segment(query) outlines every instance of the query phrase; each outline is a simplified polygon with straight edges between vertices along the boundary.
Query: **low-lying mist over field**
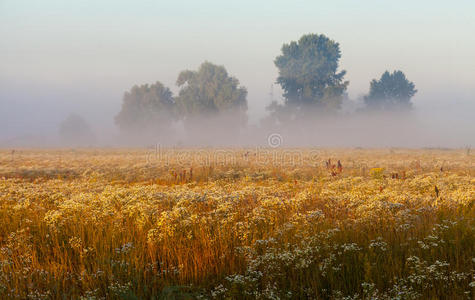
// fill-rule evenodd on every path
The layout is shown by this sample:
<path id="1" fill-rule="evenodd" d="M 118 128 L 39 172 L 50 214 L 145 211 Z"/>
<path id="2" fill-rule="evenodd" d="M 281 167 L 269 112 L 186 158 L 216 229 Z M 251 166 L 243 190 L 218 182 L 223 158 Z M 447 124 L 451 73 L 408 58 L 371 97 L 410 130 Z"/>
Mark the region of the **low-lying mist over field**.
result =
<path id="1" fill-rule="evenodd" d="M 215 120 L 204 119 L 196 124 L 192 132 L 186 132 L 182 121 L 176 121 L 168 132 L 147 133 L 141 138 L 123 136 L 114 124 L 114 117 L 120 108 L 121 93 L 99 91 L 61 90 L 23 90 L 16 88 L 2 86 L 0 90 L 0 127 L 0 147 L 51 147 L 72 145 L 62 141 L 59 135 L 59 125 L 71 112 L 81 115 L 88 123 L 95 137 L 93 141 L 81 141 L 73 145 L 82 147 L 95 146 L 133 146 L 140 147 L 158 144 L 166 146 L 267 146 L 268 136 L 275 133 L 281 135 L 283 147 L 313 146 L 322 147 L 446 147 L 455 148 L 475 145 L 475 103 L 469 99 L 450 99 L 446 98 L 432 99 L 416 99 L 413 110 L 408 113 L 364 112 L 357 111 L 359 102 L 353 101 L 346 103 L 348 111 L 340 112 L 334 116 L 323 116 L 297 121 L 288 125 L 270 126 L 263 121 L 269 115 L 252 106 L 252 94 L 249 98 L 249 121 L 241 128 L 236 128 L 223 117 Z M 70 101 L 64 101 L 67 96 Z"/>
<path id="2" fill-rule="evenodd" d="M 281 147 L 442 147 L 457 148 L 475 146 L 475 86 L 473 79 L 475 45 L 466 37 L 474 35 L 475 22 L 469 8 L 454 7 L 451 14 L 443 4 L 417 5 L 424 13 L 423 18 L 416 8 L 408 12 L 404 5 L 378 8 L 378 14 L 365 9 L 357 17 L 351 5 L 342 10 L 342 5 L 330 4 L 323 10 L 316 2 L 291 6 L 279 3 L 273 7 L 257 6 L 252 3 L 229 4 L 185 1 L 186 5 L 159 5 L 142 3 L 109 5 L 87 1 L 74 4 L 48 3 L 44 7 L 5 1 L 0 6 L 0 147 L 145 147 L 158 144 L 165 146 L 268 146 L 269 135 L 279 136 Z M 244 7 L 252 7 L 252 12 L 241 13 Z"/>

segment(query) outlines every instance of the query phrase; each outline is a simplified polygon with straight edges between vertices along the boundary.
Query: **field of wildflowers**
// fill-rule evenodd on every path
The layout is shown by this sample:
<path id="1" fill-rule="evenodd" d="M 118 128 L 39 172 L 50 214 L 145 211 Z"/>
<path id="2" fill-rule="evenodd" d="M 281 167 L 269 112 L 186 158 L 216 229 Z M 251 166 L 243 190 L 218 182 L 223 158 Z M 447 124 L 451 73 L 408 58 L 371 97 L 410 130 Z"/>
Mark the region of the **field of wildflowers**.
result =
<path id="1" fill-rule="evenodd" d="M 467 151 L 435 149 L 418 150 L 398 149 L 155 149 L 42 150 L 0 150 L 0 299 L 13 299 L 475 299 L 475 156 Z"/>

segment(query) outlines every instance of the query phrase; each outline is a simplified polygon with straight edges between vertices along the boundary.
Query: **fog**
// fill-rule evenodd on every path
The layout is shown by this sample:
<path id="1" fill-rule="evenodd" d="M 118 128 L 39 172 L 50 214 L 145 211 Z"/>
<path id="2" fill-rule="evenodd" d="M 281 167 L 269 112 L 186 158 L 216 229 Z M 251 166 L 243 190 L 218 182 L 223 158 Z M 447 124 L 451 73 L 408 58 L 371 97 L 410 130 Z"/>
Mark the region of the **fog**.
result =
<path id="1" fill-rule="evenodd" d="M 145 147 L 157 144 L 168 146 L 268 146 L 268 137 L 274 133 L 281 137 L 281 147 L 313 146 L 326 147 L 431 147 L 457 148 L 475 145 L 475 67 L 473 34 L 475 30 L 474 1 L 463 1 L 459 3 L 403 0 L 389 4 L 374 0 L 357 3 L 353 1 L 298 1 L 290 5 L 288 1 L 259 2 L 246 0 L 234 2 L 212 0 L 196 1 L 62 1 L 46 0 L 41 2 L 0 0 L 0 147 Z M 195 68 L 205 60 L 222 65 L 248 89 L 248 123 L 242 129 L 224 116 L 194 120 L 192 126 L 179 122 L 164 132 L 140 132 L 131 136 L 122 135 L 113 120 L 121 108 L 123 94 L 134 85 L 160 81 L 177 95 L 178 91 L 175 81 L 180 71 Z M 266 106 L 273 100 L 281 100 L 282 92 L 275 83 L 277 70 L 273 62 L 283 44 L 297 39 L 305 33 L 324 33 L 340 44 L 342 55 L 338 69 L 347 71 L 349 99 L 338 114 L 333 116 L 315 116 L 308 120 L 298 120 L 291 124 L 270 126 L 265 120 L 267 116 Z M 402 70 L 419 90 L 413 99 L 413 110 L 406 114 L 361 113 L 359 99 L 368 92 L 370 81 L 386 70 Z M 72 114 L 81 116 L 91 129 L 96 138 L 76 144 L 62 140 L 59 133 L 60 124 Z M 272 83 L 275 88 L 270 96 Z"/>
<path id="2" fill-rule="evenodd" d="M 75 87 L 66 87 L 53 89 L 33 85 L 27 86 L 11 84 L 0 84 L 0 147 L 6 148 L 19 147 L 146 147 L 158 144 L 164 146 L 230 146 L 237 147 L 270 146 L 270 136 L 278 136 L 279 147 L 425 147 L 458 148 L 475 145 L 475 100 L 465 95 L 452 95 L 448 92 L 439 96 L 433 95 L 429 92 L 422 92 L 413 99 L 414 106 L 412 111 L 403 113 L 385 113 L 381 112 L 365 113 L 358 111 L 362 104 L 355 100 L 349 100 L 343 103 L 342 111 L 335 115 L 320 115 L 316 114 L 309 119 L 301 119 L 285 124 L 270 125 L 266 123 L 267 112 L 255 108 L 254 100 L 269 104 L 271 99 L 256 99 L 250 89 L 248 98 L 249 106 L 247 125 L 240 127 L 229 121 L 229 116 L 223 115 L 213 118 L 197 118 L 189 128 L 182 122 L 176 122 L 170 130 L 144 133 L 131 138 L 120 133 L 114 122 L 114 116 L 120 111 L 123 90 Z M 94 141 L 71 145 L 61 140 L 59 136 L 59 124 L 72 112 L 84 117 L 96 136 Z M 281 96 L 276 92 L 273 97 L 278 100 Z"/>

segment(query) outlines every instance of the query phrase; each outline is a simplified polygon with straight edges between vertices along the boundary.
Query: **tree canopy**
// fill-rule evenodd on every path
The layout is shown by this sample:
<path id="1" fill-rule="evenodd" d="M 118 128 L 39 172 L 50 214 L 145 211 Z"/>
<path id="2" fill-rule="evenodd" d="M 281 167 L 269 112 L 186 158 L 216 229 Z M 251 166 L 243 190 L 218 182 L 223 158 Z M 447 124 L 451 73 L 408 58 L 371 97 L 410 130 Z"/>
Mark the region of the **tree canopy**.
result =
<path id="1" fill-rule="evenodd" d="M 115 120 L 121 131 L 130 133 L 134 136 L 143 135 L 147 132 L 153 133 L 153 137 L 165 138 L 164 132 L 175 134 L 170 130 L 174 121 L 182 120 L 185 128 L 190 135 L 199 138 L 204 133 L 212 140 L 220 133 L 228 137 L 235 137 L 234 133 L 238 132 L 247 121 L 247 91 L 236 77 L 230 76 L 224 66 L 205 61 L 195 70 L 185 70 L 179 73 L 175 84 L 180 88 L 178 96 L 174 97 L 170 89 L 159 82 L 132 87 L 130 91 L 124 93 L 122 107 Z M 280 55 L 275 58 L 274 62 L 278 70 L 277 82 L 283 90 L 283 102 L 273 101 L 267 108 L 271 114 L 262 121 L 270 126 L 289 124 L 295 124 L 299 130 L 304 128 L 316 117 L 333 116 L 335 112 L 344 106 L 344 100 L 349 98 L 346 92 L 349 82 L 344 79 L 346 71 L 338 69 L 341 56 L 339 43 L 322 34 L 305 34 L 297 41 L 292 41 L 282 46 Z M 403 72 L 399 71 L 390 72 L 386 71 L 379 80 L 371 80 L 369 94 L 363 97 L 368 109 L 389 109 L 401 108 L 406 109 L 411 107 L 411 99 L 416 93 L 415 85 L 407 79 Z M 146 137 L 152 137 L 149 133 Z"/>
<path id="2" fill-rule="evenodd" d="M 373 79 L 370 84 L 370 90 L 368 95 L 364 97 L 364 100 L 367 108 L 372 109 L 382 109 L 386 110 L 401 109 L 410 109 L 412 106 L 411 99 L 417 92 L 414 83 L 408 80 L 402 71 L 397 70 L 392 73 L 385 71 L 379 80 Z"/>
<path id="3" fill-rule="evenodd" d="M 344 80 L 345 71 L 338 71 L 339 61 L 341 55 L 338 43 L 330 39 L 324 35 L 314 34 L 308 34 L 301 37 L 297 42 L 293 41 L 291 43 L 283 45 L 281 50 L 282 54 L 277 57 L 274 62 L 279 71 L 277 82 L 282 88 L 284 92 L 284 105 L 300 108 L 304 106 L 318 107 L 325 111 L 339 109 L 343 95 L 347 88 L 348 82 Z"/>
<path id="4" fill-rule="evenodd" d="M 140 86 L 134 85 L 130 91 L 124 93 L 121 112 L 115 117 L 115 122 L 123 132 L 137 132 L 145 130 L 155 130 L 160 131 L 166 129 L 170 126 L 176 115 L 174 99 L 171 90 L 158 81 L 153 85 L 145 84 Z"/>
<path id="5" fill-rule="evenodd" d="M 209 62 L 205 62 L 200 65 L 198 71 L 192 71 L 188 70 L 180 72 L 176 84 L 181 87 L 179 94 L 176 100 L 178 109 L 184 118 L 195 115 L 212 114 L 216 114 L 220 112 L 245 112 L 247 109 L 247 90 L 243 87 L 239 85 L 239 80 L 234 77 L 229 76 L 224 66 L 219 66 Z"/>

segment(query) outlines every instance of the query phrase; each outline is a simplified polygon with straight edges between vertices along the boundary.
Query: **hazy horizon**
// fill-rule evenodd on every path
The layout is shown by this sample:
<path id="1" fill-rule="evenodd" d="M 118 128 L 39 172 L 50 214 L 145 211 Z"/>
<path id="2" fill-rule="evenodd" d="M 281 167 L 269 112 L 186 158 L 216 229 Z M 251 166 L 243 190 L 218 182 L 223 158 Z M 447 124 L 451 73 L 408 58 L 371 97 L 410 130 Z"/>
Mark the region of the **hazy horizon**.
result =
<path id="1" fill-rule="evenodd" d="M 123 93 L 134 85 L 160 81 L 177 94 L 175 82 L 180 70 L 195 69 L 205 60 L 222 65 L 247 88 L 250 125 L 257 124 L 266 114 L 265 108 L 271 101 L 270 90 L 273 83 L 274 99 L 279 100 L 281 92 L 275 81 L 278 73 L 273 61 L 280 52 L 282 44 L 297 40 L 305 33 L 321 33 L 338 42 L 342 53 L 340 68 L 347 71 L 346 80 L 350 81 L 348 92 L 350 99 L 355 100 L 368 91 L 370 80 L 377 78 L 386 70 L 403 70 L 419 91 L 413 99 L 415 120 L 404 133 L 387 127 L 387 133 L 397 133 L 402 137 L 379 143 L 384 146 L 431 147 L 460 147 L 475 145 L 475 81 L 473 76 L 475 69 L 475 41 L 472 36 L 475 29 L 475 2 L 461 1 L 455 5 L 447 2 L 429 1 L 386 3 L 371 1 L 355 4 L 350 1 L 319 3 L 312 1 L 299 1 L 290 5 L 284 1 L 224 3 L 217 1 L 176 1 L 172 2 L 132 1 L 84 1 L 71 3 L 50 1 L 0 1 L 0 148 L 15 145 L 48 145 L 56 142 L 58 124 L 72 111 L 84 117 L 105 144 L 115 144 L 118 134 L 112 118 L 120 111 Z M 358 144 L 350 142 L 347 146 L 378 146 L 376 135 Z M 427 139 L 412 134 L 417 128 Z"/>

